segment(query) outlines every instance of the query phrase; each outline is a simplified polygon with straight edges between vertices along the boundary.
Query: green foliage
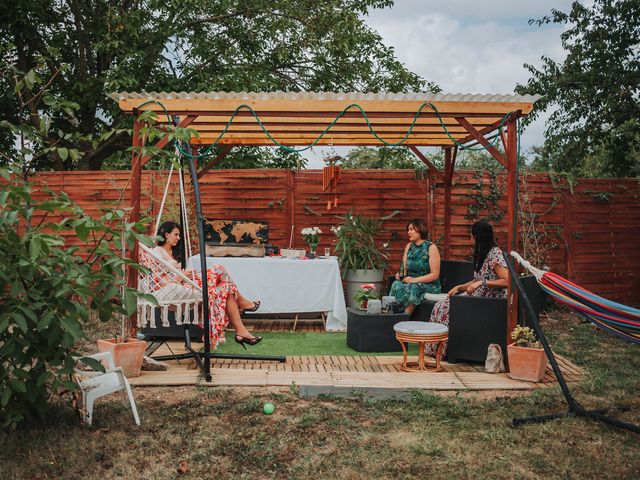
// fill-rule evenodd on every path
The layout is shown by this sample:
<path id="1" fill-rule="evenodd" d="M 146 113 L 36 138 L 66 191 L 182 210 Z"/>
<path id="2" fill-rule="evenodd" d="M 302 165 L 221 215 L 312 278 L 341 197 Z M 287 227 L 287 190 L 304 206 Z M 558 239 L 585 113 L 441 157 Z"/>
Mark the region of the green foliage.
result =
<path id="1" fill-rule="evenodd" d="M 529 327 L 525 326 L 519 326 L 518 324 L 512 332 L 511 335 L 512 340 L 519 346 L 534 348 L 540 348 L 540 344 L 537 340 L 534 330 Z"/>
<path id="2" fill-rule="evenodd" d="M 350 150 L 346 157 L 341 162 L 341 167 L 347 169 L 414 169 L 421 168 L 425 165 L 406 147 L 379 147 L 377 148 L 362 146 Z"/>
<path id="3" fill-rule="evenodd" d="M 0 350 L 0 424 L 4 429 L 44 414 L 48 404 L 49 395 L 76 388 L 70 377 L 74 364 L 74 344 L 83 337 L 83 326 L 89 319 L 106 321 L 119 313 L 132 313 L 136 307 L 136 292 L 126 288 L 122 308 L 112 301 L 120 298 L 124 269 L 130 262 L 118 255 L 123 240 L 130 247 L 139 236 L 134 232 L 142 225 L 127 224 L 125 238 L 121 238 L 120 225 L 124 212 L 117 210 L 111 211 L 98 221 L 89 217 L 65 195 L 50 194 L 35 200 L 31 184 L 21 178 L 18 170 L 1 170 L 2 186 L 0 193 Z M 72 233 L 86 243 L 83 249 L 66 245 L 66 234 Z M 36 224 L 34 218 L 42 218 Z"/>
<path id="4" fill-rule="evenodd" d="M 35 128 L 50 111 L 48 104 L 36 105 L 39 91 L 32 88 L 39 77 L 51 79 L 48 89 L 54 97 L 62 95 L 75 101 L 77 122 L 63 116 L 56 116 L 45 139 L 48 144 L 57 142 L 59 130 L 71 135 L 59 147 L 79 152 L 76 159 L 64 153 L 43 155 L 31 164 L 35 169 L 100 169 L 106 159 L 111 167 L 129 165 L 124 152 L 130 144 L 130 121 L 106 94 L 115 91 L 380 91 L 400 92 L 425 90 L 438 91 L 437 87 L 407 70 L 395 57 L 393 49 L 384 45 L 379 34 L 367 27 L 363 19 L 370 10 L 389 7 L 392 0 L 251 0 L 187 0 L 179 2 L 100 0 L 92 2 L 38 2 L 31 0 L 8 0 L 0 4 L 0 116 L 14 124 L 28 123 Z M 12 135 L 0 131 L 0 151 L 15 149 Z M 11 69 L 30 72 L 23 81 L 17 81 Z"/>
<path id="5" fill-rule="evenodd" d="M 614 1 L 608 0 L 596 0 L 590 7 L 574 1 L 568 13 L 552 10 L 551 15 L 530 23 L 542 25 L 553 23 L 567 26 L 560 38 L 568 57 L 562 62 L 557 62 L 546 56 L 542 56 L 543 64 L 540 70 L 531 65 L 525 65 L 532 76 L 526 85 L 518 85 L 516 91 L 521 94 L 539 94 L 543 96 L 536 104 L 537 112 L 553 109 L 547 124 L 545 145 L 536 151 L 535 167 L 539 169 L 568 172 L 585 177 L 608 176 L 620 177 L 640 175 L 640 101 L 638 94 L 640 83 L 640 9 L 637 0 Z"/>
<path id="6" fill-rule="evenodd" d="M 351 213 L 344 217 L 339 217 L 343 220 L 337 228 L 331 228 L 337 237 L 335 244 L 334 251 L 338 257 L 344 275 L 347 269 L 355 270 L 360 269 L 380 269 L 385 267 L 387 256 L 385 243 L 379 246 L 376 242 L 376 235 L 381 231 L 383 220 Z"/>

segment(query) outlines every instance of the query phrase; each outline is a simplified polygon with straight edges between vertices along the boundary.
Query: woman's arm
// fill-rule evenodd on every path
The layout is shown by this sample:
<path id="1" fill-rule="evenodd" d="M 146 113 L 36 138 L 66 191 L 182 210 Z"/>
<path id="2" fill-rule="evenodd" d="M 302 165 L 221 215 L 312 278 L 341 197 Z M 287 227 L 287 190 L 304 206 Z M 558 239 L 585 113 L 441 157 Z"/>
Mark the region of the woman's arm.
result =
<path id="1" fill-rule="evenodd" d="M 405 277 L 405 283 L 430 283 L 435 281 L 439 279 L 440 275 L 440 264 L 441 262 L 439 252 L 437 247 L 435 244 L 431 244 L 429 248 L 429 260 L 430 272 L 429 274 L 416 277 Z"/>
<path id="2" fill-rule="evenodd" d="M 496 263 L 493 268 L 494 271 L 499 278 L 494 280 L 478 280 L 469 283 L 471 284 L 467 286 L 466 293 L 471 294 L 481 286 L 484 284 L 486 287 L 493 288 L 506 288 L 508 285 L 508 269 Z"/>
<path id="3" fill-rule="evenodd" d="M 406 265 L 407 257 L 408 250 L 410 246 L 410 241 L 405 247 L 403 255 L 401 262 L 401 269 L 404 275 L 408 274 L 407 273 L 407 269 Z M 397 272 L 395 276 L 396 280 L 401 280 L 401 277 L 399 272 Z"/>
<path id="4" fill-rule="evenodd" d="M 460 285 L 458 285 L 454 287 L 448 292 L 448 296 L 452 296 L 464 291 L 469 288 L 472 284 L 476 282 L 475 280 L 470 280 L 470 281 Z"/>

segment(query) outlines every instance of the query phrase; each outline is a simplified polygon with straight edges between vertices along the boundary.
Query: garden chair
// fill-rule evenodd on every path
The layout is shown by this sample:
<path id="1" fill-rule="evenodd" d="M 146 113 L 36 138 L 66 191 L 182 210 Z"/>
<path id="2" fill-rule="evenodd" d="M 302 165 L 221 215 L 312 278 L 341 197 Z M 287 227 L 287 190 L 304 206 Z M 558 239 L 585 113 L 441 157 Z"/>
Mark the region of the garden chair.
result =
<path id="1" fill-rule="evenodd" d="M 86 356 L 82 358 L 90 358 L 101 361 L 106 364 L 105 372 L 75 369 L 75 378 L 82 392 L 81 419 L 90 426 L 92 423 L 93 405 L 95 400 L 103 396 L 120 391 L 123 399 L 126 402 L 125 392 L 131 407 L 136 424 L 141 425 L 132 391 L 128 381 L 121 368 L 115 366 L 111 352 L 103 352 Z"/>

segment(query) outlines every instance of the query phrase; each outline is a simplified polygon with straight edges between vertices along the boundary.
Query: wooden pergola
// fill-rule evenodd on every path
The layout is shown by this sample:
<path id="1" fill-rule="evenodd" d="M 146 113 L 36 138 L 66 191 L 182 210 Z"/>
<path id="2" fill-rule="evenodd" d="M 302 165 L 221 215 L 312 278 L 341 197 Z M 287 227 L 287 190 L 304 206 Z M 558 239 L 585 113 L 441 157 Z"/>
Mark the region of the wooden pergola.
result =
<path id="1" fill-rule="evenodd" d="M 144 146 L 140 131 L 142 124 L 138 116 L 143 112 L 151 110 L 157 113 L 160 125 L 178 125 L 196 130 L 199 134 L 190 141 L 194 153 L 213 144 L 223 146 L 219 154 L 207 163 L 200 162 L 194 179 L 197 196 L 197 178 L 214 166 L 236 145 L 275 146 L 274 140 L 283 146 L 381 146 L 387 143 L 398 143 L 410 149 L 444 184 L 444 257 L 448 255 L 451 233 L 451 184 L 458 150 L 472 144 L 483 146 L 506 169 L 508 177 L 508 249 L 516 249 L 517 221 L 518 121 L 532 111 L 536 96 L 412 93 L 408 94 L 316 93 L 229 93 L 221 92 L 199 93 L 125 93 L 111 94 L 125 113 L 134 115 L 133 147 Z M 133 154 L 132 169 L 131 221 L 138 221 L 140 210 L 141 170 L 150 157 Z M 418 150 L 422 147 L 442 147 L 445 161 L 444 171 L 439 170 Z M 515 295 L 509 294 L 508 332 L 514 329 L 517 315 Z M 170 140 L 166 137 L 155 144 L 159 148 L 165 147 Z M 330 129 L 318 138 L 330 125 Z M 501 142 L 502 150 L 496 147 Z"/>

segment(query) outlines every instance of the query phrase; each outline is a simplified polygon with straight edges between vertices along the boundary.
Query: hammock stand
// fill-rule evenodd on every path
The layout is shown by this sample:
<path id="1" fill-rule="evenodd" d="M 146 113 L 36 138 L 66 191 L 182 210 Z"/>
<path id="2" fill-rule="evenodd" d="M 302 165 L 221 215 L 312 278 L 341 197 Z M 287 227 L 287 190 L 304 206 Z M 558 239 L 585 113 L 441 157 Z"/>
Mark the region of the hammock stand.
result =
<path id="1" fill-rule="evenodd" d="M 505 251 L 503 255 L 510 273 L 512 284 L 517 288 L 525 308 L 525 312 L 532 324 L 536 334 L 543 347 L 550 364 L 559 384 L 568 407 L 568 411 L 557 413 L 513 419 L 513 426 L 532 423 L 543 423 L 554 419 L 580 416 L 603 422 L 613 426 L 640 434 L 640 426 L 630 423 L 621 421 L 605 415 L 611 408 L 588 410 L 581 406 L 572 395 L 541 327 L 537 316 L 525 291 L 511 260 Z M 527 268 L 537 277 L 539 281 L 542 276 L 547 273 L 533 267 L 515 252 L 511 252 L 511 255 Z M 545 286 L 541 283 L 543 289 L 547 290 Z M 618 410 L 626 410 L 626 408 L 618 408 Z M 541 275 L 540 279 L 535 271 Z"/>
<path id="2" fill-rule="evenodd" d="M 155 296 L 162 311 L 161 316 L 164 327 L 168 325 L 168 312 L 171 306 L 176 306 L 176 324 L 183 324 L 184 346 L 188 353 L 158 356 L 152 357 L 159 361 L 171 360 L 194 359 L 199 369 L 207 382 L 212 381 L 211 368 L 211 358 L 218 358 L 286 362 L 286 356 L 274 356 L 239 354 L 218 354 L 211 351 L 210 338 L 210 319 L 207 274 L 206 255 L 200 254 L 200 264 L 202 289 L 179 270 L 174 268 L 144 245 L 139 244 L 140 258 L 143 262 L 155 262 L 154 265 L 173 277 L 179 277 L 186 286 L 180 286 L 174 283 L 160 288 L 160 284 L 149 285 L 148 276 L 141 276 L 138 280 L 138 287 L 141 291 Z M 200 252 L 206 252 L 204 230 L 206 219 L 203 217 L 198 177 L 193 158 L 188 157 L 188 161 L 193 182 Z M 181 222 L 184 234 L 185 256 L 191 252 L 182 166 L 182 160 L 180 159 L 179 177 Z M 193 350 L 189 329 L 189 323 L 199 323 L 198 307 L 202 307 L 204 330 L 204 351 Z M 155 306 L 143 298 L 138 300 L 138 327 L 148 323 L 155 329 Z M 173 169 L 172 165 L 155 225 L 155 231 L 157 231 L 161 218 Z M 151 345 L 150 354 L 161 345 L 154 336 L 150 336 Z M 157 293 L 168 289 L 172 290 L 163 294 Z M 183 312 L 185 316 L 185 322 L 180 319 Z M 193 309 L 193 314 L 188 313 Z"/>

